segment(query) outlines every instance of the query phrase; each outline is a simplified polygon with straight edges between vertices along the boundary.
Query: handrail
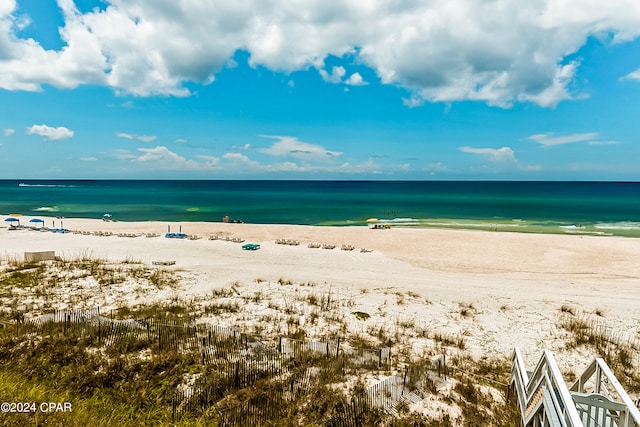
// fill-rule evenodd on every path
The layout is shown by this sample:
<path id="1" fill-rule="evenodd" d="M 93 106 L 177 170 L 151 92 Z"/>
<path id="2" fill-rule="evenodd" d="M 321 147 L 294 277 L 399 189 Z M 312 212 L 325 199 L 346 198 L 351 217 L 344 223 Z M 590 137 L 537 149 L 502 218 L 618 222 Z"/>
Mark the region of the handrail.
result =
<path id="1" fill-rule="evenodd" d="M 606 363 L 602 358 L 596 358 L 596 361 L 601 371 L 605 376 L 618 395 L 623 404 L 627 407 L 625 423 L 625 427 L 640 426 L 640 412 L 626 392 L 615 376 Z M 630 424 L 632 420 L 635 424 Z"/>
<path id="2" fill-rule="evenodd" d="M 574 383 L 569 390 L 579 393 L 585 393 L 584 386 L 595 373 L 596 377 L 595 382 L 596 386 L 593 392 L 598 393 L 606 397 L 611 401 L 614 397 L 608 387 L 611 387 L 621 402 L 616 402 L 625 407 L 624 411 L 624 423 L 620 425 L 626 427 L 640 426 L 640 412 L 632 400 L 628 395 L 606 363 L 602 358 L 595 358 L 593 362 L 587 367 L 583 373 Z M 603 375 L 606 381 L 602 381 Z"/>
<path id="3" fill-rule="evenodd" d="M 515 386 L 523 426 L 529 426 L 541 409 L 564 427 L 583 427 L 583 416 L 594 416 L 589 407 L 607 411 L 605 417 L 610 420 L 614 420 L 616 427 L 640 427 L 640 412 L 606 363 L 602 358 L 596 358 L 568 389 L 551 351 L 545 350 L 531 376 L 527 373 L 520 350 L 516 346 L 512 358 L 511 384 Z M 586 383 L 593 384 L 593 390 L 585 390 Z M 581 406 L 579 411 L 576 405 Z"/>
<path id="4" fill-rule="evenodd" d="M 516 347 L 513 354 L 512 361 L 511 383 L 515 385 L 515 389 L 521 414 L 521 418 L 524 420 L 529 415 L 526 413 L 528 406 L 528 400 L 526 392 L 526 386 L 529 381 L 528 374 L 524 365 L 524 363 L 518 347 Z"/>
<path id="5" fill-rule="evenodd" d="M 560 424 L 564 427 L 582 427 L 582 422 L 569 391 L 551 352 L 546 349 L 531 376 L 527 374 L 521 354 L 516 346 L 513 357 L 512 381 L 516 386 L 523 424 L 527 425 L 536 414 L 532 411 L 527 414 L 530 405 L 539 403 L 533 401 L 537 394 L 544 393 L 545 387 L 549 394 L 553 407 L 549 408 L 545 407 L 546 413 L 555 413 Z"/>

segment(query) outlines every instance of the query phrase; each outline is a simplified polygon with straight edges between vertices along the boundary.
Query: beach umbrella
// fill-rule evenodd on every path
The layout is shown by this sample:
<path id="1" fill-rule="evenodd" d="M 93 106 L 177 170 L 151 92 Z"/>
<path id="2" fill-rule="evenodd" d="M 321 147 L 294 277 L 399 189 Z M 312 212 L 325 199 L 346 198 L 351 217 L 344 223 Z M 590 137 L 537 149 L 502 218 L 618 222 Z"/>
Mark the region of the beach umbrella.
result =
<path id="1" fill-rule="evenodd" d="M 44 225 L 44 220 L 39 218 L 34 218 L 29 221 L 31 223 L 42 223 L 40 224 Z"/>
<path id="2" fill-rule="evenodd" d="M 370 218 L 365 221 L 368 223 L 374 223 L 379 221 L 378 218 Z"/>
<path id="3" fill-rule="evenodd" d="M 9 222 L 11 223 L 17 222 L 19 226 L 19 219 L 14 217 L 9 217 L 5 219 L 5 222 Z M 10 224 L 12 225 L 14 224 Z"/>

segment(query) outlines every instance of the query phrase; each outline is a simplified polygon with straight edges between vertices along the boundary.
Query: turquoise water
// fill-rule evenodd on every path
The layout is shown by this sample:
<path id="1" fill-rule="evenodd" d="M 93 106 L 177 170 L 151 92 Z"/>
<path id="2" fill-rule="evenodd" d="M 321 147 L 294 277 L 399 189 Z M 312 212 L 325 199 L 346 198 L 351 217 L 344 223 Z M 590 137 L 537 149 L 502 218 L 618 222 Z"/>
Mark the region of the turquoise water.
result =
<path id="1" fill-rule="evenodd" d="M 221 221 L 225 215 L 251 223 L 330 225 L 365 225 L 366 219 L 374 217 L 381 221 L 408 227 L 434 227 L 548 233 L 612 235 L 640 237 L 640 183 L 590 182 L 555 182 L 365 181 L 74 181 L 0 180 L 0 213 L 92 218 L 100 218 L 107 212 L 120 221 Z"/>

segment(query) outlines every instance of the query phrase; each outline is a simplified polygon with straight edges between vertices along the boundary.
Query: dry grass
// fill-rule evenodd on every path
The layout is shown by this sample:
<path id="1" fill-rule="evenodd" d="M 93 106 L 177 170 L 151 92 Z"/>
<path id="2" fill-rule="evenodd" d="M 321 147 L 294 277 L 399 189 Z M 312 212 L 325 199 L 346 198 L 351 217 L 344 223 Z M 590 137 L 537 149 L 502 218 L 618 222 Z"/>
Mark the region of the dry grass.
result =
<path id="1" fill-rule="evenodd" d="M 119 263 L 110 263 L 85 254 L 72 260 L 38 264 L 6 262 L 0 275 L 0 297 L 7 307 L 3 318 L 13 322 L 36 316 L 47 310 L 18 301 L 48 301 L 49 309 L 69 307 L 77 309 L 100 305 L 109 297 L 115 303 L 114 311 L 104 310 L 113 319 L 161 319 L 165 322 L 180 325 L 202 322 L 227 326 L 254 334 L 251 338 L 276 348 L 279 338 L 315 341 L 322 339 L 340 341 L 336 357 L 313 353 L 296 357 L 283 376 L 259 378 L 250 387 L 228 388 L 217 401 L 208 402 L 207 410 L 187 414 L 180 420 L 173 420 L 170 397 L 176 391 L 208 379 L 214 383 L 216 373 L 197 361 L 203 356 L 184 345 L 172 352 L 151 341 L 121 340 L 118 347 L 97 345 L 95 340 L 58 334 L 12 337 L 9 330 L 1 330 L 0 354 L 3 361 L 18 360 L 15 364 L 0 363 L 0 375 L 10 379 L 29 365 L 33 366 L 24 383 L 25 393 L 17 381 L 9 380 L 3 391 L 26 397 L 39 386 L 54 394 L 67 387 L 71 390 L 69 398 L 81 403 L 79 408 L 101 407 L 96 413 L 111 421 L 95 424 L 88 416 L 88 409 L 82 409 L 67 425 L 112 425 L 139 424 L 144 410 L 149 413 L 144 423 L 158 425 L 215 423 L 219 413 L 231 413 L 243 405 L 264 410 L 265 395 L 269 406 L 289 415 L 292 425 L 344 425 L 344 415 L 358 418 L 365 425 L 510 425 L 512 404 L 494 396 L 501 395 L 455 375 L 448 392 L 437 389 L 437 369 L 432 358 L 440 354 L 457 354 L 449 362 L 449 367 L 477 371 L 488 377 L 503 376 L 509 370 L 501 363 L 483 362 L 476 368 L 466 352 L 467 344 L 462 335 L 434 330 L 421 325 L 415 318 L 398 315 L 390 322 L 382 316 L 358 310 L 354 295 L 325 284 L 298 283 L 282 278 L 275 282 L 259 279 L 261 291 L 248 290 L 238 281 L 188 300 L 179 297 L 180 275 L 173 270 L 153 268 L 129 258 Z M 408 388 L 453 410 L 430 413 L 414 412 L 407 404 L 397 403 L 398 416 L 390 416 L 379 408 L 366 404 L 366 392 L 376 381 L 404 373 Z M 130 293 L 138 294 L 146 289 L 174 291 L 170 297 L 154 303 L 136 304 L 131 302 Z M 417 293 L 390 293 L 399 305 L 408 305 L 423 298 Z M 412 349 L 414 339 L 427 345 L 418 356 Z M 379 367 L 381 349 L 389 347 L 390 357 Z M 89 297 L 83 291 L 89 282 L 99 291 Z M 227 356 L 229 360 L 243 361 L 247 356 L 245 352 Z M 282 393 L 292 387 L 302 390 L 294 397 Z M 469 304 L 459 308 L 467 311 L 471 317 L 476 308 Z M 354 315 L 358 322 L 348 322 Z M 48 287 L 40 285 L 45 278 Z M 107 384 L 104 373 L 111 378 Z"/>
<path id="2" fill-rule="evenodd" d="M 568 333 L 565 346 L 569 351 L 581 348 L 591 349 L 597 356 L 602 357 L 612 370 L 618 379 L 629 392 L 640 392 L 640 341 L 635 337 L 624 335 L 615 331 L 601 322 L 602 316 L 597 314 L 593 315 L 583 313 L 562 311 L 558 325 Z"/>

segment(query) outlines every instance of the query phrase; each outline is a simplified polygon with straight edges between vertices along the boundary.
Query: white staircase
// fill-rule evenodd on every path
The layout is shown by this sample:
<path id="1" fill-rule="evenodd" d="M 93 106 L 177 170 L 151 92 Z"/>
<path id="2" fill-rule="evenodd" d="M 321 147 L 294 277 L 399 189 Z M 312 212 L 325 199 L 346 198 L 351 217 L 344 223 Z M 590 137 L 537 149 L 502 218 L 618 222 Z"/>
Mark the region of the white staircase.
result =
<path id="1" fill-rule="evenodd" d="M 571 387 L 567 386 L 551 352 L 545 351 L 533 372 L 529 373 L 526 369 L 519 348 L 515 347 L 512 362 L 511 386 L 515 389 L 521 414 L 522 426 L 528 427 L 640 427 L 640 413 L 633 403 L 603 359 L 597 357 Z"/>

